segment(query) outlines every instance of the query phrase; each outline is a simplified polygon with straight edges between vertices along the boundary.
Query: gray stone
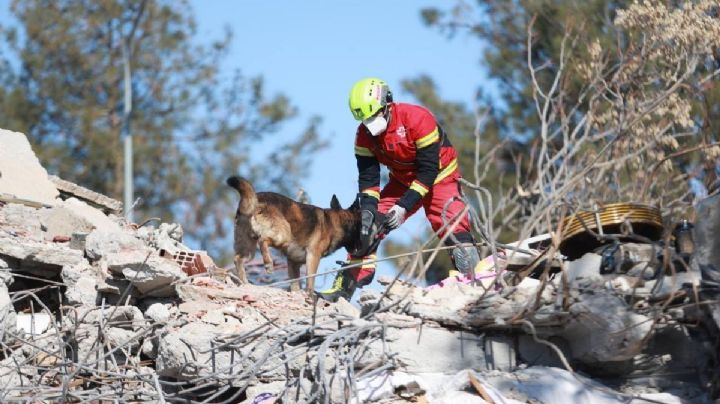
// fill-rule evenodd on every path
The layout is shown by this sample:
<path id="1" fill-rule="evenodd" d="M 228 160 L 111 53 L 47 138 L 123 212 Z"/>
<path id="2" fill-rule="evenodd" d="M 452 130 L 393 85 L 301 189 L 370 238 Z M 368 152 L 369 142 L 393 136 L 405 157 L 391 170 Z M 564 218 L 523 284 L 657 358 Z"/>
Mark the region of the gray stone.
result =
<path id="1" fill-rule="evenodd" d="M 598 287 L 595 293 L 583 293 L 578 296 L 578 301 L 571 304 L 569 310 L 571 315 L 563 331 L 557 334 L 569 342 L 573 358 L 588 364 L 600 362 L 609 362 L 626 360 L 639 353 L 643 348 L 647 336 L 652 330 L 653 321 L 646 316 L 633 312 L 623 299 L 608 292 Z"/>
<path id="2" fill-rule="evenodd" d="M 100 338 L 97 325 L 81 324 L 73 329 L 74 333 L 70 336 L 69 340 L 70 345 L 75 345 L 75 351 L 77 355 L 77 362 L 82 363 L 99 360 L 95 366 L 101 369 L 113 366 L 110 361 L 109 351 L 119 347 L 121 348 L 111 354 L 117 362 L 122 363 L 128 359 L 129 354 L 134 354 L 140 349 L 140 339 L 136 337 L 135 331 L 117 327 L 103 327 L 103 338 Z"/>
<path id="3" fill-rule="evenodd" d="M 485 366 L 485 356 L 483 339 L 479 336 L 471 333 L 424 326 L 419 329 L 388 329 L 387 336 L 387 345 L 388 353 L 397 353 L 396 358 L 401 365 L 401 369 L 410 372 L 454 372 L 468 368 L 481 368 Z M 356 362 L 356 367 L 362 367 L 381 357 L 382 344 L 378 341 L 362 360 Z"/>
<path id="4" fill-rule="evenodd" d="M 0 283 L 3 283 L 7 285 L 12 285 L 13 281 L 12 270 L 9 263 L 0 256 Z"/>
<path id="5" fill-rule="evenodd" d="M 108 254 L 134 250 L 149 251 L 143 242 L 130 233 L 122 231 L 108 231 L 99 229 L 90 233 L 86 239 L 86 253 L 91 260 L 98 260 Z"/>
<path id="6" fill-rule="evenodd" d="M 277 397 L 282 395 L 286 388 L 286 381 L 276 381 L 269 383 L 259 383 L 255 385 L 249 386 L 246 391 L 246 395 L 250 404 L 258 396 L 261 394 L 272 394 Z M 295 401 L 293 395 L 291 400 L 287 402 Z M 296 391 L 293 389 L 293 393 Z"/>
<path id="7" fill-rule="evenodd" d="M 71 195 L 84 201 L 98 208 L 112 212 L 119 213 L 123 211 L 123 206 L 121 202 L 108 197 L 68 181 L 62 179 L 56 176 L 50 175 L 49 179 L 63 195 Z"/>
<path id="8" fill-rule="evenodd" d="M 162 297 L 175 296 L 174 282 L 186 278 L 187 275 L 175 261 L 159 256 L 153 252 L 148 253 L 141 251 L 127 251 L 107 254 L 107 261 L 108 269 L 116 273 L 121 273 L 143 296 Z"/>
<path id="9" fill-rule="evenodd" d="M 72 266 L 66 266 L 62 268 L 61 276 L 66 287 L 65 293 L 66 303 L 76 305 L 95 305 L 98 301 L 98 292 L 97 288 L 99 275 L 99 269 L 90 265 L 86 260 L 78 265 Z"/>
<path id="10" fill-rule="evenodd" d="M 105 326 L 107 325 L 118 328 L 123 328 L 135 331 L 146 324 L 144 317 L 140 309 L 134 306 L 112 306 L 103 308 L 97 307 L 81 307 L 76 310 L 74 315 L 69 315 L 64 318 L 74 324 L 85 324 L 94 326 L 101 323 Z"/>
<path id="11" fill-rule="evenodd" d="M 493 370 L 510 371 L 517 366 L 517 356 L 515 346 L 515 339 L 509 336 L 497 335 L 487 335 L 484 339 L 484 348 L 486 367 L 489 370 Z"/>
<path id="12" fill-rule="evenodd" d="M 43 167 L 34 153 L 28 140 L 24 134 L 3 129 L 0 129 L 0 194 L 8 194 L 16 197 L 50 205 L 54 205 L 59 193 L 48 177 L 47 171 Z"/>
<path id="13" fill-rule="evenodd" d="M 0 281 L 0 341 L 8 341 L 16 331 L 16 315 L 6 284 Z"/>
<path id="14" fill-rule="evenodd" d="M 15 204 L 11 203 L 4 206 L 0 206 L 0 230 L 4 230 L 10 235 L 17 237 L 27 238 L 37 240 L 42 240 L 44 235 L 40 218 L 39 209 L 19 204 Z M 4 233 L 0 231 L 0 234 Z"/>
<path id="15" fill-rule="evenodd" d="M 592 280 L 601 279 L 600 270 L 602 258 L 600 255 L 593 253 L 587 253 L 578 259 L 567 263 L 566 271 L 568 282 L 573 282 L 580 279 L 587 279 Z"/>
<path id="16" fill-rule="evenodd" d="M 19 398 L 23 389 L 35 385 L 30 379 L 37 377 L 37 368 L 29 365 L 17 365 L 24 363 L 22 358 L 7 357 L 0 362 L 0 402 L 5 402 L 14 397 Z"/>
<path id="17" fill-rule="evenodd" d="M 85 261 L 82 252 L 69 249 L 68 246 L 54 243 L 47 243 L 28 240 L 21 241 L 13 237 L 4 236 L 0 234 L 0 255 L 8 256 L 17 259 L 21 261 L 22 270 L 40 269 L 48 272 L 45 276 L 57 275 L 64 266 L 74 266 L 79 265 Z"/>
<path id="18" fill-rule="evenodd" d="M 158 323 L 162 323 L 167 322 L 170 318 L 170 312 L 168 308 L 165 304 L 159 303 L 152 303 L 145 312 L 145 316 L 153 321 Z"/>
<path id="19" fill-rule="evenodd" d="M 96 230 L 108 232 L 116 232 L 121 231 L 120 225 L 109 217 L 105 215 L 102 211 L 91 206 L 84 202 L 74 198 L 70 198 L 62 202 L 63 207 L 69 210 L 89 224 Z M 84 231 L 88 230 L 82 229 Z"/>
<path id="20" fill-rule="evenodd" d="M 536 342 L 532 336 L 526 335 L 520 335 L 518 339 L 517 348 L 517 353 L 520 360 L 525 363 L 532 366 L 564 367 L 563 363 L 557 352 L 547 345 Z M 566 358 L 570 358 L 571 354 L 567 342 L 561 338 L 551 337 L 546 340 L 555 345 L 563 354 Z"/>
<path id="21" fill-rule="evenodd" d="M 214 367 L 228 370 L 234 357 L 239 370 L 241 365 L 239 355 L 233 354 L 228 349 L 218 350 L 213 354 L 209 352 L 213 346 L 213 342 L 217 336 L 221 335 L 222 331 L 217 327 L 203 323 L 195 322 L 186 325 L 162 337 L 157 351 L 156 370 L 159 376 L 175 377 L 184 380 L 190 380 L 194 378 L 212 373 Z"/>
<path id="22" fill-rule="evenodd" d="M 50 240 L 57 236 L 66 236 L 70 237 L 73 233 L 80 232 L 90 232 L 94 227 L 90 222 L 83 218 L 67 207 L 58 205 L 50 208 L 40 210 L 40 220 L 42 225 L 45 230 L 45 239 Z"/>

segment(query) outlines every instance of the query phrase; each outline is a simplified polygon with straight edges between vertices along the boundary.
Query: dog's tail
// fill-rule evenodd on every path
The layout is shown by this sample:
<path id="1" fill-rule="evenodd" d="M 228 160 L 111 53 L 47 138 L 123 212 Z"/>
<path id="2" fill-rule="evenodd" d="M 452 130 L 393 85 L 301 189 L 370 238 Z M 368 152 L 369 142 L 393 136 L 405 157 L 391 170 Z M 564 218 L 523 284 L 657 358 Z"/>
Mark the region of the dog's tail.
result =
<path id="1" fill-rule="evenodd" d="M 229 186 L 237 190 L 240 195 L 240 202 L 238 208 L 238 212 L 243 215 L 252 215 L 256 210 L 258 202 L 256 193 L 250 182 L 241 177 L 235 176 L 227 178 L 226 182 Z"/>

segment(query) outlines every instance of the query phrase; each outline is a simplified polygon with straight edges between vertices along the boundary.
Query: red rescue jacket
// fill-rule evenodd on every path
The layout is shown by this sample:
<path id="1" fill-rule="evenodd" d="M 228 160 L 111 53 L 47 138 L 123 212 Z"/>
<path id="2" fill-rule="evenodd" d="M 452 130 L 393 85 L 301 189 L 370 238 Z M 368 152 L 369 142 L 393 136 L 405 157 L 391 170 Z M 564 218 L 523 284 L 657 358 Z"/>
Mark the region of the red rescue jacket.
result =
<path id="1" fill-rule="evenodd" d="M 422 106 L 402 103 L 390 103 L 391 117 L 386 131 L 377 137 L 373 137 L 362 123 L 357 128 L 355 144 L 355 155 L 358 160 L 360 192 L 379 198 L 379 169 L 374 169 L 378 162 L 388 167 L 392 178 L 407 186 L 409 190 L 417 192 L 418 196 L 410 195 L 404 199 L 409 209 L 428 192 L 435 183 L 456 180 L 460 175 L 457 163 L 457 152 L 442 131 L 431 112 Z"/>

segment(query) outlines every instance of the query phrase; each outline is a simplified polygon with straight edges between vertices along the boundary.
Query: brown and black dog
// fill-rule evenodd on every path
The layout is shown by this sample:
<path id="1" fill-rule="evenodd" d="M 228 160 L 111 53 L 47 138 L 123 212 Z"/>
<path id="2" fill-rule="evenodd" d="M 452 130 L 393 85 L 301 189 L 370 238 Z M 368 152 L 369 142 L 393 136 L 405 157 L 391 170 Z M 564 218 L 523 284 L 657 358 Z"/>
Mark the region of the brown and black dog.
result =
<path id="1" fill-rule="evenodd" d="M 307 293 L 312 293 L 314 289 L 314 278 L 321 258 L 344 246 L 349 251 L 355 248 L 359 238 L 360 214 L 356 208 L 342 209 L 335 195 L 333 195 L 330 209 L 325 209 L 298 202 L 274 192 L 256 192 L 250 182 L 240 177 L 234 176 L 226 180 L 227 184 L 238 191 L 240 198 L 235 218 L 234 237 L 235 263 L 237 275 L 243 282 L 247 282 L 244 266 L 244 261 L 253 257 L 259 245 L 266 270 L 272 271 L 272 259 L 268 247 L 274 247 L 287 256 L 289 278 L 293 280 L 290 285 L 290 291 L 299 290 L 300 267 L 305 263 L 308 276 L 306 286 Z"/>

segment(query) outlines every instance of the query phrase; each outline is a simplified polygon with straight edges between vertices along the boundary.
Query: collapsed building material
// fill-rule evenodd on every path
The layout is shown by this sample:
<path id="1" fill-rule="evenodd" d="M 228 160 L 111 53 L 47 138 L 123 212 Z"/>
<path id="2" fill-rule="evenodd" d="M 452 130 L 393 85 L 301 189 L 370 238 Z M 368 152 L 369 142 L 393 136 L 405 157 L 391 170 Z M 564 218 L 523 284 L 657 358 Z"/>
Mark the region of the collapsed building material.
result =
<path id="1" fill-rule="evenodd" d="M 100 209 L 106 213 L 120 214 L 123 210 L 122 202 L 116 200 L 76 184 L 53 175 L 49 175 L 49 179 L 60 193 L 60 194 L 63 199 L 76 198 L 85 202 L 96 208 Z"/>
<path id="2" fill-rule="evenodd" d="M 572 397 L 573 402 L 625 402 L 633 399 L 666 402 L 709 402 L 720 373 L 714 344 L 720 333 L 714 319 L 717 298 L 712 289 L 714 249 L 711 224 L 697 223 L 691 265 L 705 265 L 701 279 L 669 245 L 623 240 L 569 260 L 543 251 L 548 235 L 486 258 L 475 282 L 447 281 L 439 287 L 422 289 L 399 279 L 381 278 L 382 290 L 364 289 L 357 306 L 343 300 L 332 304 L 275 287 L 236 284 L 209 260 L 182 243 L 182 226 L 170 223 L 133 225 L 97 206 L 72 198 L 51 205 L 0 203 L 0 402 L 50 401 L 255 402 L 262 399 L 301 402 L 429 401 L 438 402 L 557 402 Z M 281 282 L 278 272 L 266 276 L 257 260 L 258 278 L 265 275 L 269 282 Z M 70 242 L 53 242 L 59 236 L 70 237 Z"/>
<path id="3" fill-rule="evenodd" d="M 48 205 L 54 205 L 59 194 L 53 183 L 49 180 L 47 172 L 33 152 L 29 142 L 24 134 L 7 130 L 0 128 L 0 177 L 0 194 L 33 202 L 41 206 Z"/>

